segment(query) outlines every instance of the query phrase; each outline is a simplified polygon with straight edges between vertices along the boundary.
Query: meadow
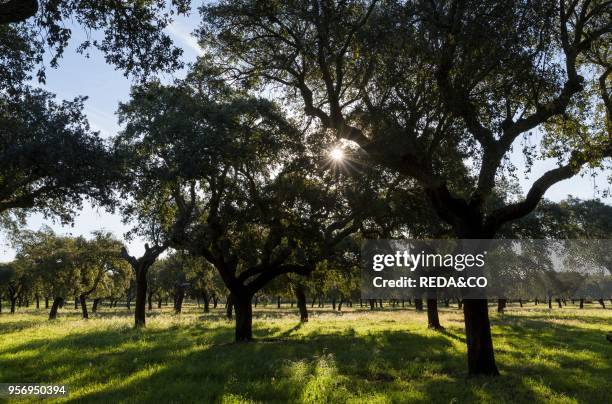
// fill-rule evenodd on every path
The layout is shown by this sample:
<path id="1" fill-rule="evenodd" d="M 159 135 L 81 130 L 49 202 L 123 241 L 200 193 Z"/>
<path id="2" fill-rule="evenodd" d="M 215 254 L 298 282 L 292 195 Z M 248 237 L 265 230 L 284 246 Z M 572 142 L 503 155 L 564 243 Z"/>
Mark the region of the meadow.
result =
<path id="1" fill-rule="evenodd" d="M 232 403 L 258 402 L 447 403 L 493 402 L 500 403 L 608 403 L 612 381 L 612 345 L 604 336 L 612 330 L 612 310 L 588 304 L 583 311 L 572 305 L 550 311 L 545 305 L 509 306 L 504 314 L 497 314 L 491 305 L 492 329 L 500 377 L 467 377 L 462 313 L 454 307 L 440 309 L 441 322 L 447 329 L 442 332 L 427 330 L 425 313 L 414 312 L 414 308 L 369 310 L 352 307 L 336 313 L 329 308 L 311 310 L 309 323 L 299 324 L 296 308 L 255 308 L 254 332 L 256 341 L 251 343 L 232 343 L 234 323 L 224 319 L 224 309 L 219 308 L 205 314 L 194 303 L 187 303 L 182 314 L 175 316 L 168 307 L 151 311 L 146 329 L 133 329 L 133 315 L 124 308 L 104 308 L 88 320 L 80 319 L 80 312 L 68 307 L 61 310 L 59 320 L 48 322 L 46 310 L 24 309 L 14 315 L 0 314 L 0 382 L 38 382 L 70 385 L 70 396 L 49 400 L 53 402 L 209 402 Z"/>

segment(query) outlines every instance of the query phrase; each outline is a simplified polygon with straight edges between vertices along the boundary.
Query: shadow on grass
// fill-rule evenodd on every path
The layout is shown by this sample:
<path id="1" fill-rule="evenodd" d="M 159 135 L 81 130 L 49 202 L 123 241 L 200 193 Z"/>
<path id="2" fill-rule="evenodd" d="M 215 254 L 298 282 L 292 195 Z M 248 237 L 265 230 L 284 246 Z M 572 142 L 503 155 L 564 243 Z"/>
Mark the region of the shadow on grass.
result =
<path id="1" fill-rule="evenodd" d="M 222 317 L 222 309 L 204 316 L 209 321 L 140 330 L 135 330 L 127 326 L 113 329 L 75 330 L 66 336 L 51 340 L 42 338 L 0 350 L 0 374 L 3 380 L 69 383 L 74 394 L 70 401 L 105 402 L 217 402 L 221 401 L 302 402 L 343 402 L 349 399 L 365 402 L 377 400 L 395 402 L 540 402 L 571 398 L 581 402 L 605 402 L 604 391 L 609 380 L 611 356 L 609 342 L 599 340 L 600 332 L 565 324 L 557 324 L 535 318 L 509 315 L 495 321 L 494 330 L 498 363 L 503 376 L 499 378 L 466 378 L 463 345 L 466 339 L 457 328 L 435 333 L 424 329 L 398 330 L 355 331 L 348 321 L 340 331 L 327 329 L 315 320 L 307 324 L 272 323 L 269 327 L 255 327 L 256 343 L 232 344 L 233 323 L 215 320 Z"/>

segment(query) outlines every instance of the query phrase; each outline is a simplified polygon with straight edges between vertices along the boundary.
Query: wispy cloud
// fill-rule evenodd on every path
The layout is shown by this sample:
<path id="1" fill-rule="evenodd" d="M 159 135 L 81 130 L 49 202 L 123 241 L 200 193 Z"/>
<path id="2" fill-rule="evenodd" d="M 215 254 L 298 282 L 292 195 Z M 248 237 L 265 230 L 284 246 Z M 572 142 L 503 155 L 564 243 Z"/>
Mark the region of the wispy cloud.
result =
<path id="1" fill-rule="evenodd" d="M 189 49 L 198 56 L 202 56 L 204 53 L 197 40 L 191 33 L 184 30 L 180 25 L 175 22 L 167 27 L 166 29 L 169 34 L 177 39 L 185 45 Z"/>

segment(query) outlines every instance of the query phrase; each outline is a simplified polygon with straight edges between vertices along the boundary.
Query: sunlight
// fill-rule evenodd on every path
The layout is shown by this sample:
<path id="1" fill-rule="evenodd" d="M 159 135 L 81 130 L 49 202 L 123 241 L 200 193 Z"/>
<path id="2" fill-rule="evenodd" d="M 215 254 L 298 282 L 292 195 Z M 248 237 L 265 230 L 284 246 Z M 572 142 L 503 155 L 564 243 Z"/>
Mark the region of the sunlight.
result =
<path id="1" fill-rule="evenodd" d="M 339 148 L 334 148 L 334 149 L 330 151 L 330 158 L 334 161 L 339 162 L 344 159 L 344 152 Z"/>

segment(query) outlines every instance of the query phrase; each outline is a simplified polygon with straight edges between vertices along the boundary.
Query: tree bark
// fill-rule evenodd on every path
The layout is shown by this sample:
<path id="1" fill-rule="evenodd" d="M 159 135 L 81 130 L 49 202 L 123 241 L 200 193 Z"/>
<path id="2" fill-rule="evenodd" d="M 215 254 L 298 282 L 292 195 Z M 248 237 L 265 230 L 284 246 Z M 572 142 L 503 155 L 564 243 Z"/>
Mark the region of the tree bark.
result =
<path id="1" fill-rule="evenodd" d="M 135 314 L 135 327 L 146 327 L 146 311 L 147 285 L 148 280 L 147 279 L 148 266 L 143 265 L 138 267 L 138 269 L 136 272 L 136 291 Z"/>
<path id="2" fill-rule="evenodd" d="M 427 308 L 428 324 L 428 328 L 438 330 L 442 330 L 444 329 L 439 322 L 439 318 L 437 304 L 437 299 L 427 299 Z"/>
<path id="3" fill-rule="evenodd" d="M 61 297 L 55 297 L 53 301 L 49 315 L 49 320 L 55 320 L 57 317 L 58 308 L 62 305 L 64 299 Z"/>
<path id="4" fill-rule="evenodd" d="M 488 305 L 486 299 L 469 299 L 464 301 L 464 313 L 466 333 L 466 339 L 468 351 L 468 368 L 469 374 L 474 375 L 478 374 L 483 375 L 499 375 L 495 362 L 488 312 Z"/>
<path id="5" fill-rule="evenodd" d="M 252 340 L 252 315 L 251 296 L 236 296 L 232 299 L 236 314 L 235 342 L 248 342 Z"/>
<path id="6" fill-rule="evenodd" d="M 232 320 L 233 317 L 233 313 L 234 299 L 231 293 L 227 296 L 226 303 L 226 316 L 228 320 Z"/>
<path id="7" fill-rule="evenodd" d="M 102 299 L 101 298 L 98 298 L 94 299 L 92 307 L 92 313 L 97 313 L 98 307 Z"/>
<path id="8" fill-rule="evenodd" d="M 204 309 L 204 313 L 209 313 L 210 309 L 210 295 L 209 297 L 207 290 L 203 291 L 203 297 Z"/>
<path id="9" fill-rule="evenodd" d="M 419 312 L 422 311 L 423 311 L 423 302 L 422 298 L 415 298 L 415 310 Z"/>
<path id="10" fill-rule="evenodd" d="M 498 299 L 497 312 L 500 313 L 504 314 L 504 310 L 506 306 L 506 299 L 504 298 L 500 298 Z"/>
<path id="11" fill-rule="evenodd" d="M 303 323 L 308 321 L 308 312 L 306 302 L 306 296 L 303 287 L 299 285 L 295 287 L 295 294 L 300 315 L 300 321 Z"/>
<path id="12" fill-rule="evenodd" d="M 87 319 L 89 318 L 88 313 L 88 309 L 87 307 L 86 296 L 82 294 L 79 297 L 79 299 L 82 311 L 82 317 L 83 319 Z"/>
<path id="13" fill-rule="evenodd" d="M 13 314 L 14 314 L 16 310 L 16 306 L 17 298 L 10 298 L 10 313 Z"/>

